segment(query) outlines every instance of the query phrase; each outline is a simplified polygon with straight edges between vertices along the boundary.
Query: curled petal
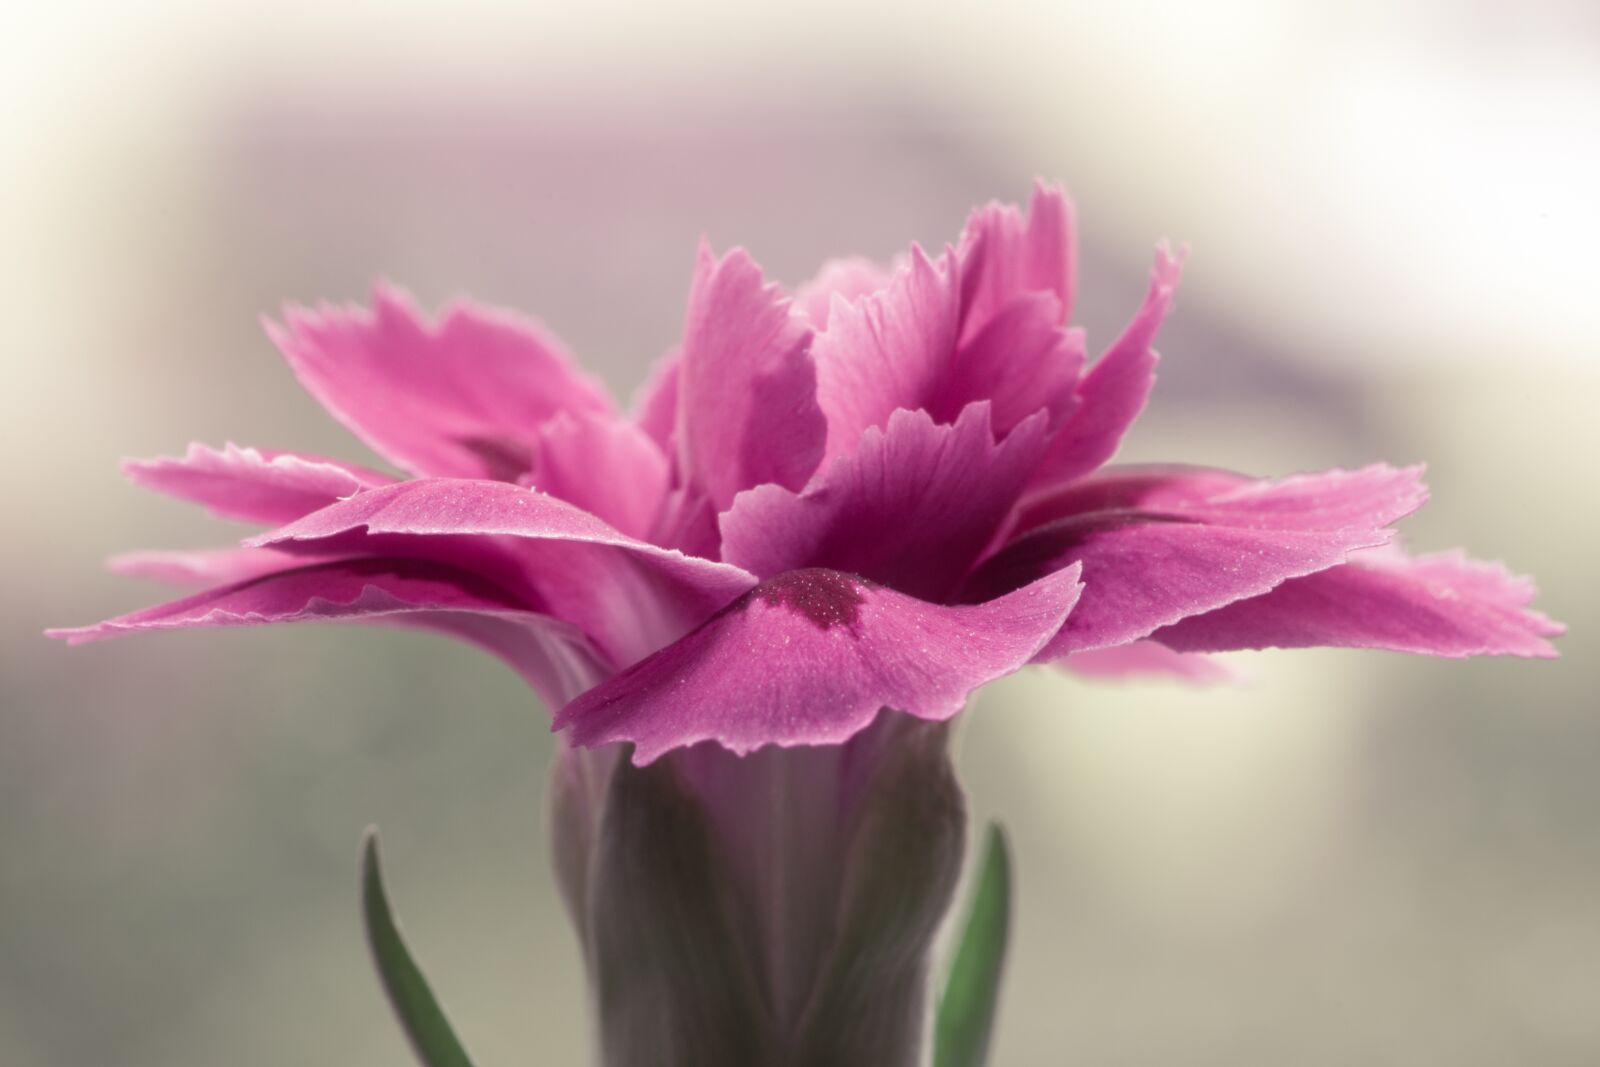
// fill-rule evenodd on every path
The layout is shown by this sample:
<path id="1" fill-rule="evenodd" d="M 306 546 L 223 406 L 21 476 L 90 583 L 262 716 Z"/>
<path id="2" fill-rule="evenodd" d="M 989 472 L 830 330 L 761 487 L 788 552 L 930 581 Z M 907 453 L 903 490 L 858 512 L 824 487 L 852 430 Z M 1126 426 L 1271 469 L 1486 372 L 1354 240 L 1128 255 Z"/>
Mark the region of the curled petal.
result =
<path id="1" fill-rule="evenodd" d="M 590 746 L 626 741 L 634 743 L 633 761 L 643 766 L 670 750 L 709 740 L 741 754 L 771 743 L 784 746 L 840 743 L 868 725 L 884 705 L 930 720 L 954 716 L 972 690 L 1027 663 L 1061 625 L 1078 597 L 1077 568 L 1070 568 L 987 604 L 949 607 L 918 601 L 837 571 L 796 570 L 763 583 L 685 637 L 579 697 L 558 714 L 556 728 L 568 728 L 575 743 Z"/>
<path id="2" fill-rule="evenodd" d="M 228 444 L 219 450 L 194 442 L 184 456 L 123 461 L 123 472 L 137 485 L 202 505 L 220 517 L 267 524 L 287 522 L 362 490 L 392 483 L 392 477 L 354 465 L 293 452 L 270 452 Z"/>
<path id="3" fill-rule="evenodd" d="M 868 429 L 855 453 L 837 459 L 800 494 L 771 485 L 743 493 L 722 517 L 723 559 L 764 578 L 811 565 L 852 573 L 922 599 L 943 601 L 986 547 L 1020 493 L 1043 447 L 1044 419 L 1036 416 L 997 444 L 986 402 L 968 406 L 954 425 L 938 425 L 924 412 L 896 411 L 884 430 Z"/>
<path id="4" fill-rule="evenodd" d="M 1398 553 L 1363 553 L 1349 563 L 1285 582 L 1264 595 L 1240 601 L 1157 630 L 1152 637 L 1171 648 L 1190 651 L 1328 646 L 1374 648 L 1450 657 L 1501 654 L 1543 658 L 1557 655 L 1547 638 L 1563 634 L 1565 627 L 1528 607 L 1535 593 L 1532 583 L 1498 565 L 1474 561 L 1455 551 L 1407 559 Z"/>
<path id="5" fill-rule="evenodd" d="M 1081 604 L 1045 651 L 1046 658 L 1123 644 L 1184 618 L 1267 592 L 1284 581 L 1343 563 L 1351 552 L 1385 543 L 1394 535 L 1388 525 L 1421 505 L 1425 498 L 1418 468 L 1398 469 L 1377 465 L 1354 471 L 1336 471 L 1257 481 L 1224 472 L 1138 469 L 1110 472 L 1035 509 L 1033 517 L 1057 516 L 1022 535 L 980 567 L 969 587 L 967 599 L 984 599 L 1066 565 L 1081 562 L 1086 591 Z"/>
<path id="6" fill-rule="evenodd" d="M 593 655 L 580 633 L 560 620 L 526 610 L 508 595 L 473 575 L 432 564 L 394 560 L 358 560 L 315 564 L 228 585 L 86 627 L 48 631 L 49 635 L 75 644 L 136 633 L 177 629 L 266 625 L 280 623 L 343 621 L 415 627 L 449 634 L 497 654 L 521 674 L 552 707 L 596 674 Z"/>
<path id="7" fill-rule="evenodd" d="M 445 308 L 437 322 L 429 322 L 404 292 L 382 282 L 374 287 L 371 310 L 355 307 L 287 308 L 282 325 L 268 321 L 264 324 L 304 387 L 346 426 L 386 459 L 412 474 L 513 480 L 529 468 L 532 432 L 558 411 L 611 415 L 614 407 L 601 384 L 576 369 L 561 344 L 535 320 L 459 299 Z"/>

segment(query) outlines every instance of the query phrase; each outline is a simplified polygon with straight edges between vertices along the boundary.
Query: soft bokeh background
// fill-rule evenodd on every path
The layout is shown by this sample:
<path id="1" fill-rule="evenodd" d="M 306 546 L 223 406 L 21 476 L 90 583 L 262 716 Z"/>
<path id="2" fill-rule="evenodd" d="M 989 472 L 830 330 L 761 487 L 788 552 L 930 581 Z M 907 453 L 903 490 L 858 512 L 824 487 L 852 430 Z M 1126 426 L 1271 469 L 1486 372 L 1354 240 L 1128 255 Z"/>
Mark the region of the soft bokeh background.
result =
<path id="1" fill-rule="evenodd" d="M 8 1066 L 397 1063 L 405 1058 L 358 938 L 354 850 L 363 825 L 382 824 L 400 913 L 483 1064 L 583 1063 L 588 1045 L 579 958 L 547 875 L 540 814 L 547 717 L 507 670 L 469 650 L 408 633 L 310 629 L 181 635 L 67 651 L 37 633 L 142 605 L 158 591 L 99 573 L 99 558 L 122 548 L 208 544 L 238 531 L 123 484 L 117 456 L 180 451 L 192 437 L 369 457 L 297 390 L 255 323 L 284 299 L 355 298 L 382 272 L 434 303 L 459 290 L 538 312 L 625 396 L 677 333 L 696 234 L 747 246 L 781 280 L 801 281 L 824 255 L 952 239 L 972 203 L 1024 197 L 1035 172 L 1067 180 L 1084 221 L 1082 320 L 1103 344 L 1138 302 L 1153 239 L 1167 234 L 1193 246 L 1155 402 L 1124 452 L 1274 473 L 1383 459 L 1429 462 L 1435 501 L 1405 527 L 1414 547 L 1470 546 L 1540 577 L 1544 608 L 1572 625 L 1559 663 L 1446 662 L 1338 651 L 1239 657 L 1242 687 L 1087 686 L 1041 670 L 990 689 L 960 740 L 974 810 L 1010 823 L 1021 871 L 1018 927 L 996 1062 L 1024 1065 L 1592 1064 L 1600 1061 L 1600 724 L 1594 711 L 1600 307 L 1600 16 L 1594 3 L 1034 5 L 663 5 L 292 3 L 15 4 L 0 12 L 0 261 L 4 538 L 0 586 L 0 1061 Z"/>

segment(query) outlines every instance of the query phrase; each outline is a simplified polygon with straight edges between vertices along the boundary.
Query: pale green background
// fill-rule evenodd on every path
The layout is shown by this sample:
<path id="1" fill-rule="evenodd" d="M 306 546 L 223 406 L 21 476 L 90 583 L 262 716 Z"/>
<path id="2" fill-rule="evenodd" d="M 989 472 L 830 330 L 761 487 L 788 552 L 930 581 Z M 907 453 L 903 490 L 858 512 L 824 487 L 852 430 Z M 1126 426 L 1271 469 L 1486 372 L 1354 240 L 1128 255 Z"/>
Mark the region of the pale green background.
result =
<path id="1" fill-rule="evenodd" d="M 69 651 L 36 634 L 143 604 L 157 592 L 98 572 L 101 557 L 126 548 L 207 544 L 237 531 L 124 485 L 114 460 L 223 440 L 369 459 L 295 387 L 254 321 L 285 298 L 357 298 L 383 272 L 433 303 L 460 289 L 539 313 L 624 395 L 677 334 L 696 234 L 745 245 L 780 279 L 800 281 L 823 255 L 952 239 L 971 203 L 1024 196 L 1035 171 L 1067 179 L 1084 218 L 1083 320 L 1103 345 L 1137 303 L 1153 239 L 1166 234 L 1194 245 L 1155 402 L 1125 454 L 1276 472 L 1426 458 L 1436 500 L 1405 528 L 1417 548 L 1470 547 L 1540 577 L 1543 607 L 1573 626 L 1559 663 L 1444 662 L 1336 651 L 1238 658 L 1249 683 L 1213 690 L 1082 685 L 1041 670 L 991 688 L 959 739 L 974 809 L 1011 825 L 1020 872 L 1019 919 L 996 1062 L 1024 1065 L 1588 1064 L 1600 1061 L 1600 724 L 1595 716 L 1597 363 L 1600 29 L 1592 5 L 1426 5 L 1152 4 L 1113 19 L 1086 5 L 643 5 L 581 14 L 571 5 L 273 4 L 13 5 L 0 14 L 0 259 L 4 537 L 0 589 L 0 1063 L 15 1067 L 404 1062 L 358 938 L 354 855 L 362 826 L 383 825 L 397 907 L 482 1065 L 583 1063 L 588 1041 L 578 954 L 547 876 L 540 812 L 547 715 L 507 670 L 471 651 L 409 633 L 314 629 L 180 635 Z"/>

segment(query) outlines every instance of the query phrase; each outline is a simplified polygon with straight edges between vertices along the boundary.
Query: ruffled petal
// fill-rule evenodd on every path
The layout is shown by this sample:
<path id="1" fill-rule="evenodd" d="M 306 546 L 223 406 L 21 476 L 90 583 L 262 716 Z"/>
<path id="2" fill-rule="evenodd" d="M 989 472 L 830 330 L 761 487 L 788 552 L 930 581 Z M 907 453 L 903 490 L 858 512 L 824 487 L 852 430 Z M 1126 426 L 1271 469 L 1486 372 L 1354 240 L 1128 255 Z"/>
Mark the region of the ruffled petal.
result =
<path id="1" fill-rule="evenodd" d="M 1536 593 L 1532 582 L 1498 565 L 1474 561 L 1455 551 L 1408 559 L 1397 552 L 1362 553 L 1352 562 L 1283 583 L 1266 594 L 1237 602 L 1157 630 L 1152 637 L 1169 647 L 1189 652 L 1324 646 L 1374 648 L 1457 658 L 1476 655 L 1501 654 L 1543 658 L 1557 655 L 1547 638 L 1562 634 L 1566 628 L 1528 607 Z"/>
<path id="2" fill-rule="evenodd" d="M 681 479 L 703 491 L 714 511 L 726 509 L 738 491 L 768 482 L 796 489 L 805 483 L 821 460 L 827 427 L 817 400 L 817 372 L 811 356 L 812 331 L 776 285 L 765 284 L 760 269 L 741 248 L 718 260 L 702 242 L 690 298 L 679 373 L 676 439 Z"/>
<path id="3" fill-rule="evenodd" d="M 1159 357 L 1151 345 L 1171 306 L 1182 265 L 1183 253 L 1174 255 L 1165 245 L 1159 247 L 1144 303 L 1118 340 L 1093 364 L 1076 387 L 1074 408 L 1064 421 L 1036 475 L 1035 483 L 1041 492 L 1068 483 L 1097 469 L 1114 455 L 1122 436 L 1144 408 L 1155 379 L 1154 369 Z"/>
<path id="4" fill-rule="evenodd" d="M 1031 516 L 1052 520 L 1024 533 L 980 567 L 964 598 L 980 601 L 1068 564 L 1081 563 L 1087 594 L 1045 654 L 1045 658 L 1123 644 L 1184 618 L 1267 592 L 1282 582 L 1343 563 L 1351 552 L 1386 543 L 1394 534 L 1387 526 L 1425 501 L 1419 468 L 1399 469 L 1376 465 L 1355 471 L 1336 471 L 1257 481 L 1223 472 L 1138 468 L 1108 472 L 1039 506 Z"/>
<path id="5" fill-rule="evenodd" d="M 1015 205 L 989 204 L 973 212 L 962 238 L 963 343 L 969 341 L 1020 293 L 1050 293 L 1054 298 L 1055 326 L 1068 322 L 1074 301 L 1076 273 L 1076 253 L 1073 206 L 1060 186 L 1036 181 L 1026 219 Z"/>
<path id="6" fill-rule="evenodd" d="M 633 761 L 641 766 L 674 749 L 710 740 L 741 754 L 765 745 L 808 745 L 840 743 L 868 725 L 884 705 L 930 720 L 954 716 L 972 690 L 1027 663 L 1066 619 L 1080 591 L 1075 567 L 1056 573 L 1010 595 L 985 604 L 949 607 L 922 602 L 833 570 L 793 571 L 763 583 L 681 640 L 586 693 L 561 710 L 554 726 L 569 729 L 575 743 L 591 746 L 623 741 L 634 743 Z"/>
<path id="7" fill-rule="evenodd" d="M 535 437 L 533 467 L 519 482 L 571 503 L 598 517 L 632 538 L 648 535 L 667 489 L 668 467 L 666 456 L 642 429 L 628 421 L 582 413 L 572 414 L 561 412 L 540 427 Z"/>
<path id="8" fill-rule="evenodd" d="M 270 452 L 228 444 L 221 451 L 194 442 L 183 457 L 124 460 L 122 470 L 137 485 L 202 505 L 220 517 L 264 524 L 284 523 L 365 489 L 393 483 L 394 478 L 358 466 L 293 452 Z"/>
<path id="9" fill-rule="evenodd" d="M 553 706 L 571 693 L 573 679 L 595 677 L 593 654 L 579 632 L 564 622 L 527 610 L 513 598 L 474 575 L 433 564 L 395 560 L 358 560 L 315 564 L 236 583 L 86 627 L 48 631 L 49 635 L 75 644 L 136 633 L 175 629 L 337 621 L 409 626 L 447 633 L 489 650 L 508 662 Z"/>
<path id="10" fill-rule="evenodd" d="M 953 425 L 937 425 L 926 412 L 896 411 L 884 430 L 868 429 L 855 453 L 836 460 L 801 493 L 770 485 L 742 493 L 721 519 L 723 559 L 764 579 L 804 567 L 821 567 L 855 574 L 923 600 L 944 601 L 987 546 L 1019 495 L 1043 447 L 1044 417 L 1031 419 L 997 444 L 991 428 L 988 403 L 971 404 Z"/>
<path id="11" fill-rule="evenodd" d="M 955 354 L 960 306 L 955 254 L 948 251 L 936 264 L 914 245 L 907 264 L 895 275 L 887 287 L 850 303 L 835 302 L 826 331 L 818 335 L 815 348 L 819 400 L 827 418 L 827 458 L 833 458 L 853 452 L 866 429 L 885 426 L 893 411 L 927 409 L 932 402 L 943 399 Z"/>
<path id="12" fill-rule="evenodd" d="M 402 483 L 364 493 L 246 542 L 250 545 L 299 552 L 426 558 L 484 575 L 525 599 L 534 608 L 578 626 L 618 666 L 626 665 L 672 640 L 756 584 L 746 571 L 629 538 L 589 513 L 542 493 L 510 484 L 472 480 L 430 479 Z"/>
<path id="13" fill-rule="evenodd" d="M 282 325 L 266 321 L 268 331 L 301 382 L 331 413 L 387 460 L 414 474 L 512 480 L 529 469 L 532 432 L 559 411 L 611 414 L 614 409 L 604 387 L 575 368 L 561 343 L 533 319 L 459 300 L 446 307 L 436 323 L 429 323 L 403 291 L 382 283 L 374 287 L 371 310 L 355 307 L 287 308 Z"/>

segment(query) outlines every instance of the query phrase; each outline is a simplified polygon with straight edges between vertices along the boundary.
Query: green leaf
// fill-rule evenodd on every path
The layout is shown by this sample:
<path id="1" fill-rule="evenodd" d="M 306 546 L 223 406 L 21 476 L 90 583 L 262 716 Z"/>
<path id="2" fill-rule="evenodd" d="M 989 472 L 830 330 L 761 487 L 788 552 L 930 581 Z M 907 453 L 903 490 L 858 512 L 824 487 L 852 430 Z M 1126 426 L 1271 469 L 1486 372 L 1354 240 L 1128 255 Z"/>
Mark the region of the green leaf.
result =
<path id="1" fill-rule="evenodd" d="M 392 1006 L 403 1027 L 420 1062 L 426 1067 L 472 1067 L 471 1060 L 460 1043 L 428 983 L 409 951 L 391 912 L 383 882 L 378 852 L 377 827 L 369 827 L 362 839 L 362 902 L 366 933 L 374 962 Z"/>
<path id="2" fill-rule="evenodd" d="M 996 1012 L 1009 930 L 1012 892 L 1009 848 L 1004 831 L 997 823 L 989 824 L 983 856 L 975 881 L 971 904 L 936 1015 L 934 1067 L 982 1067 L 987 1058 Z"/>

